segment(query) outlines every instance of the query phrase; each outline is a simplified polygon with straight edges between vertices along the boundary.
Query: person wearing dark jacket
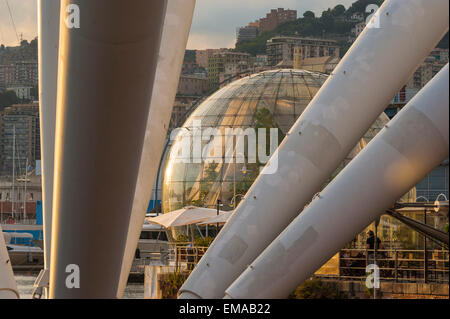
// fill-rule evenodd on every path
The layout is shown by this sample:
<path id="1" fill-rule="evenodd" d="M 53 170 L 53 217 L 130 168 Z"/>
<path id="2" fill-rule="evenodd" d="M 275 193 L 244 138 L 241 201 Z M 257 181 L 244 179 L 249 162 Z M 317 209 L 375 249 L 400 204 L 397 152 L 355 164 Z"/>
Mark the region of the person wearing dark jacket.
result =
<path id="1" fill-rule="evenodd" d="M 366 248 L 368 251 L 368 264 L 372 264 L 374 261 L 375 251 L 373 250 L 377 249 L 377 250 L 381 248 L 381 240 L 377 237 L 375 235 L 373 231 L 371 230 L 367 233 L 368 237 L 366 241 Z"/>
<path id="2" fill-rule="evenodd" d="M 381 241 L 378 237 L 375 237 L 374 233 L 371 229 L 367 234 L 368 234 L 368 237 L 366 241 L 366 248 L 370 250 L 374 250 L 375 248 L 375 241 L 376 243 L 376 249 L 380 249 Z"/>

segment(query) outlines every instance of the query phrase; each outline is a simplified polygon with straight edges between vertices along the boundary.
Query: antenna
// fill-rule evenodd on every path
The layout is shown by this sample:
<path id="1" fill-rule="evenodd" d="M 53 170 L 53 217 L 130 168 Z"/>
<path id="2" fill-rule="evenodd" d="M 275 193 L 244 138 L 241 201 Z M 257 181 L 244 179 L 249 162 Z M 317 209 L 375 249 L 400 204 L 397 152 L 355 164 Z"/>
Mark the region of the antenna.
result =
<path id="1" fill-rule="evenodd" d="M 17 39 L 19 42 L 20 45 L 20 42 L 16 27 L 14 21 L 11 10 L 8 0 L 5 0 L 5 2 L 7 6 L 11 22 Z"/>

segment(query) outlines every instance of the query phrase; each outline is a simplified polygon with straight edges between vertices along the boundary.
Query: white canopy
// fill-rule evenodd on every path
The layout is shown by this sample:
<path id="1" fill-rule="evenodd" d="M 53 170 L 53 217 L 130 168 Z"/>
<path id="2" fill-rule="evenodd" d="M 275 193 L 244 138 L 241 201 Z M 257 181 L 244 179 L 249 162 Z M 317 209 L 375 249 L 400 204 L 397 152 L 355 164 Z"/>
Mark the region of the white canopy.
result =
<path id="1" fill-rule="evenodd" d="M 199 223 L 199 225 L 216 224 L 225 224 L 229 219 L 232 215 L 234 211 L 227 211 L 229 212 L 224 212 L 219 215 L 212 218 L 206 220 L 206 221 Z"/>
<path id="2" fill-rule="evenodd" d="M 184 208 L 174 211 L 152 218 L 149 217 L 145 219 L 150 223 L 159 224 L 167 228 L 172 227 L 179 226 L 183 226 L 200 223 L 207 220 L 217 216 L 217 209 L 199 207 L 189 206 Z M 219 215 L 225 213 L 224 211 L 219 211 Z"/>

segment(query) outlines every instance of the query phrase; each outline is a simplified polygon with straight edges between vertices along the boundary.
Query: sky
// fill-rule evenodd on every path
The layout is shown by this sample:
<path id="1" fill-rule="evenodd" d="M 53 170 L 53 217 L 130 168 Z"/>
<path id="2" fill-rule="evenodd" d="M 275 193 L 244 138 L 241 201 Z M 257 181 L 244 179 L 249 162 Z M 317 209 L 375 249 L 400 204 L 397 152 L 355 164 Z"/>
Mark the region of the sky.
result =
<path id="1" fill-rule="evenodd" d="M 280 7 L 287 9 L 296 9 L 300 18 L 306 10 L 310 10 L 319 15 L 328 8 L 332 8 L 340 3 L 347 7 L 356 0 L 197 0 L 187 49 L 196 49 L 234 47 L 235 41 L 236 28 L 245 25 L 262 17 L 272 9 Z M 13 46 L 19 43 L 8 10 L 7 4 L 9 4 L 16 29 L 19 38 L 30 40 L 37 36 L 37 0 L 0 0 L 0 43 Z"/>

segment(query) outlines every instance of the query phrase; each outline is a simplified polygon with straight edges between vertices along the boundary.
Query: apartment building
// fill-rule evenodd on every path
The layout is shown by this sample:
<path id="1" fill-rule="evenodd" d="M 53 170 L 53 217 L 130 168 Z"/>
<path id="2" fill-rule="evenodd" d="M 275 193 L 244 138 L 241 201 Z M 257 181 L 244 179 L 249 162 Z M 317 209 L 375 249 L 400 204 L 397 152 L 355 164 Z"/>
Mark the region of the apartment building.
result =
<path id="1" fill-rule="evenodd" d="M 237 28 L 236 35 L 236 42 L 239 43 L 237 42 L 247 41 L 257 37 L 259 33 L 259 28 L 256 26 L 244 26 L 246 27 L 241 27 Z"/>
<path id="2" fill-rule="evenodd" d="M 15 105 L 5 108 L 0 114 L 0 174 L 5 175 L 11 175 L 13 167 L 13 161 L 16 172 L 25 170 L 28 162 L 29 164 L 41 159 L 40 142 L 39 103 L 25 104 Z"/>
<path id="3" fill-rule="evenodd" d="M 203 68 L 207 68 L 208 66 L 208 59 L 214 55 L 215 54 L 226 52 L 231 50 L 230 49 L 222 48 L 218 49 L 212 49 L 196 50 L 196 64 L 201 67 Z"/>
<path id="4" fill-rule="evenodd" d="M 340 51 L 336 41 L 332 40 L 295 37 L 280 36 L 267 40 L 267 47 L 268 65 L 275 66 L 280 63 L 293 65 L 295 48 L 299 48 L 301 58 L 311 58 L 328 56 L 339 57 Z"/>
<path id="5" fill-rule="evenodd" d="M 0 65 L 0 87 L 7 87 L 19 85 L 26 86 L 34 86 L 38 84 L 38 63 L 35 61 L 18 61 L 20 62 L 9 63 L 11 64 Z"/>
<path id="6" fill-rule="evenodd" d="M 208 79 L 194 76 L 190 75 L 181 75 L 179 81 L 178 89 L 177 94 L 181 95 L 196 96 L 201 96 L 205 94 L 208 90 Z"/>
<path id="7" fill-rule="evenodd" d="M 211 90 L 219 88 L 220 79 L 220 75 L 227 74 L 231 76 L 248 69 L 250 65 L 250 54 L 246 53 L 236 52 L 225 52 L 221 53 L 217 53 L 208 59 L 208 85 Z"/>
<path id="8" fill-rule="evenodd" d="M 292 21 L 295 21 L 297 18 L 297 10 L 286 10 L 283 8 L 279 8 L 277 9 L 273 9 L 267 14 L 265 18 L 261 18 L 259 21 L 259 26 L 260 32 L 271 31 L 273 30 L 281 24 Z"/>

